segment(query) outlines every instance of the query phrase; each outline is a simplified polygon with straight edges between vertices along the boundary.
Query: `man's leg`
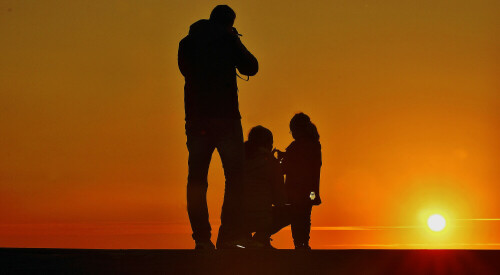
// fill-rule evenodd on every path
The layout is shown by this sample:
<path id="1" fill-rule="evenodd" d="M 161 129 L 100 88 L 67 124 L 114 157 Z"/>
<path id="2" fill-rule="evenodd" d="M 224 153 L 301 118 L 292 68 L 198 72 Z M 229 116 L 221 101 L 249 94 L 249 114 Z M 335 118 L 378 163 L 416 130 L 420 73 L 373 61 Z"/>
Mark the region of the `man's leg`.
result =
<path id="1" fill-rule="evenodd" d="M 207 177 L 212 154 L 215 148 L 210 139 L 207 135 L 207 131 L 202 128 L 198 123 L 191 123 L 186 123 L 187 147 L 189 152 L 188 167 L 187 200 L 187 208 L 192 230 L 193 232 L 192 236 L 196 243 L 205 242 L 209 242 L 211 237 L 211 227 L 209 221 L 209 216 L 206 196 L 208 185 Z"/>
<path id="2" fill-rule="evenodd" d="M 221 215 L 221 224 L 217 241 L 217 247 L 221 247 L 221 243 L 228 242 L 232 242 L 239 238 L 242 238 L 242 211 L 241 207 L 243 187 L 243 169 L 244 153 L 243 134 L 240 119 L 234 120 L 221 120 L 216 122 L 217 136 L 217 140 L 216 145 L 223 165 L 225 178 L 225 192 Z"/>

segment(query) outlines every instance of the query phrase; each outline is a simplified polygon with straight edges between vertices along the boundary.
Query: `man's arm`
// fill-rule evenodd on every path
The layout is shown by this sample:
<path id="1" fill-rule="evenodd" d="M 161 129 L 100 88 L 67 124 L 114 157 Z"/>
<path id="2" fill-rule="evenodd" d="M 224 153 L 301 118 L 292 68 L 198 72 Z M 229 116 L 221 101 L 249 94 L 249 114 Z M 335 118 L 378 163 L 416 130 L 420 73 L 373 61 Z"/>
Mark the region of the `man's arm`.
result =
<path id="1" fill-rule="evenodd" d="M 237 46 L 238 50 L 237 55 L 237 60 L 236 66 L 238 70 L 241 74 L 249 76 L 253 76 L 257 73 L 259 68 L 257 59 L 251 54 L 243 44 L 239 38 L 235 38 L 237 39 Z"/>

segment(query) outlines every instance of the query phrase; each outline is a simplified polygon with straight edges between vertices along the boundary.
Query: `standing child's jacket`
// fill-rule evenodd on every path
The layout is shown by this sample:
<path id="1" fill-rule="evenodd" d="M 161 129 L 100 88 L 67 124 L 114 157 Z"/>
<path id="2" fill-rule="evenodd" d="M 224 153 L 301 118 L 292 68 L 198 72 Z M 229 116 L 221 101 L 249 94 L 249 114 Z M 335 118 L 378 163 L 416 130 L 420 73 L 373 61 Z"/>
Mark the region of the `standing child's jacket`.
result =
<path id="1" fill-rule="evenodd" d="M 322 165 L 321 146 L 320 142 L 316 140 L 306 139 L 299 139 L 292 142 L 287 148 L 282 163 L 284 172 L 286 175 L 286 189 L 289 203 L 294 204 L 308 204 L 317 205 L 321 204 L 320 191 L 319 193 L 320 171 Z M 315 197 L 312 201 L 310 197 L 311 192 L 315 192 Z"/>

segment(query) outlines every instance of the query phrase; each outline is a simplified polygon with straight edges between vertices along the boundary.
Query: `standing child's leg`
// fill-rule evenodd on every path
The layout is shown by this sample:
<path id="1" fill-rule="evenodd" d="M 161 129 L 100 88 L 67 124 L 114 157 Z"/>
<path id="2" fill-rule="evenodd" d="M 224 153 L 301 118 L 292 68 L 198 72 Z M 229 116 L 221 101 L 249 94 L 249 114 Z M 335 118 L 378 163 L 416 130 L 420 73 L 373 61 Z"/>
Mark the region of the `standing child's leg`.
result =
<path id="1" fill-rule="evenodd" d="M 306 249 L 310 249 L 309 244 L 310 233 L 311 225 L 311 217 L 312 205 L 293 205 L 293 214 L 292 221 L 291 225 L 292 235 L 296 249 L 300 249 L 304 248 Z"/>

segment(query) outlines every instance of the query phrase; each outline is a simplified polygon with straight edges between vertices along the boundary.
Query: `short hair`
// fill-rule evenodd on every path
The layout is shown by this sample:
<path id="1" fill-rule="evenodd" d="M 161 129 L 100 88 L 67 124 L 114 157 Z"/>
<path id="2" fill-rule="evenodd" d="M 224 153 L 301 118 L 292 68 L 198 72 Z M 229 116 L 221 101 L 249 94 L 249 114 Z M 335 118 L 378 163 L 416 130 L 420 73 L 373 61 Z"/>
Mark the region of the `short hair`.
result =
<path id="1" fill-rule="evenodd" d="M 218 5 L 212 10 L 209 20 L 219 24 L 231 27 L 233 26 L 236 16 L 236 15 L 233 9 L 226 5 Z"/>
<path id="2" fill-rule="evenodd" d="M 271 145 L 273 144 L 273 137 L 272 132 L 268 129 L 260 125 L 253 127 L 250 131 L 248 135 L 248 143 L 258 146 L 262 146 Z"/>

